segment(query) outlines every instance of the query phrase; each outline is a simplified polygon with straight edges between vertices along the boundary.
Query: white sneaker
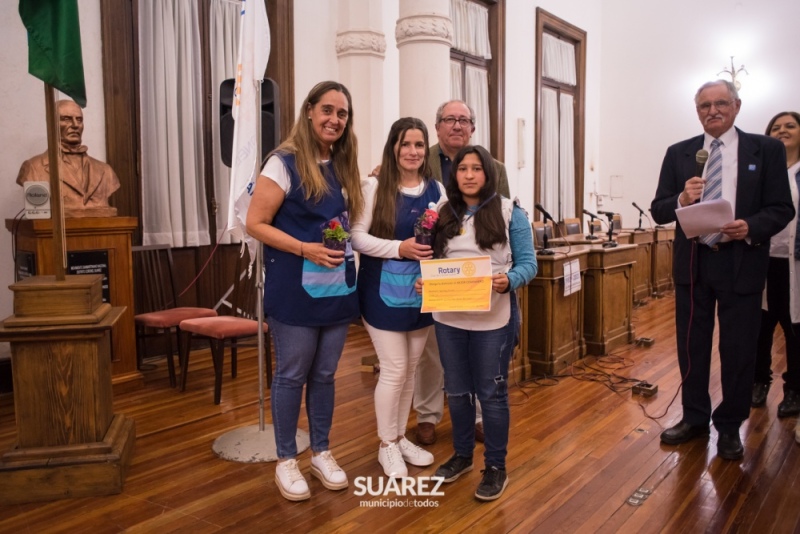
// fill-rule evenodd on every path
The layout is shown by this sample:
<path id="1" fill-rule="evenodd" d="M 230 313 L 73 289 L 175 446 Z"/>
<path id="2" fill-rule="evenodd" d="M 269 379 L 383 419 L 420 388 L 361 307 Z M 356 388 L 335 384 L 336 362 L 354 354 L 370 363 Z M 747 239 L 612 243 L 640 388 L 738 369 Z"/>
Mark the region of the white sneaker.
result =
<path id="1" fill-rule="evenodd" d="M 325 487 L 332 490 L 339 490 L 347 488 L 349 484 L 346 474 L 337 463 L 330 451 L 325 451 L 317 455 L 312 455 L 311 466 L 311 473 L 320 480 Z"/>
<path id="2" fill-rule="evenodd" d="M 431 465 L 434 463 L 434 457 L 431 453 L 411 442 L 404 437 L 402 437 L 398 444 L 403 460 L 411 465 L 423 467 Z"/>
<path id="3" fill-rule="evenodd" d="M 408 476 L 407 468 L 404 462 L 402 454 L 397 443 L 390 443 L 385 447 L 379 447 L 378 461 L 382 465 L 386 476 L 392 478 L 399 478 Z"/>
<path id="4" fill-rule="evenodd" d="M 307 482 L 299 469 L 297 459 L 292 459 L 277 464 L 275 478 L 279 491 L 287 500 L 294 501 L 298 501 L 305 500 L 310 498 L 310 493 Z"/>

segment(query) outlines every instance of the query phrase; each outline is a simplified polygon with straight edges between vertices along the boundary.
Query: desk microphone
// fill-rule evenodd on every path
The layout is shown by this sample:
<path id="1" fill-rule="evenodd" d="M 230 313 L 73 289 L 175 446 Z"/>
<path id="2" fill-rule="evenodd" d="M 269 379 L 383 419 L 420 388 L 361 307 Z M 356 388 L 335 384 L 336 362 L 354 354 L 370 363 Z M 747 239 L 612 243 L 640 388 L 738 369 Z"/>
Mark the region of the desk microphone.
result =
<path id="1" fill-rule="evenodd" d="M 610 218 L 612 218 L 615 214 L 614 212 L 602 211 L 598 211 L 598 213 L 599 213 L 606 216 Z"/>
<path id="2" fill-rule="evenodd" d="M 546 222 L 549 219 L 551 221 L 555 224 L 555 222 L 551 215 L 539 204 L 535 204 L 535 208 L 539 210 L 542 214 L 544 217 Z"/>
<path id="3" fill-rule="evenodd" d="M 591 217 L 592 218 L 599 218 L 599 216 L 592 213 L 585 209 L 583 209 L 583 213 Z"/>
<path id="4" fill-rule="evenodd" d="M 640 214 L 644 214 L 644 210 L 643 210 L 634 202 L 632 202 L 632 206 L 636 208 L 640 213 Z"/>

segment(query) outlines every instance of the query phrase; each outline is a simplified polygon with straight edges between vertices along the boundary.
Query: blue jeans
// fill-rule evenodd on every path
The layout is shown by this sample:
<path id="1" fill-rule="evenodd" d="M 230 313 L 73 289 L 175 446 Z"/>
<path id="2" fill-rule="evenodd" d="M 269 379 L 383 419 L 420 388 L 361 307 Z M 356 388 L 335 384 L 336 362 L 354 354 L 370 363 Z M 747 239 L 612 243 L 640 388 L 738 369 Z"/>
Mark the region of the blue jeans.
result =
<path id="1" fill-rule="evenodd" d="M 267 316 L 275 351 L 276 367 L 271 389 L 271 409 L 278 456 L 281 460 L 295 458 L 297 454 L 296 435 L 304 384 L 306 388 L 306 409 L 309 423 L 311 450 L 316 453 L 329 450 L 328 436 L 331 428 L 335 394 L 334 377 L 349 328 L 349 324 L 320 327 L 310 327 L 287 325 Z"/>
<path id="2" fill-rule="evenodd" d="M 516 341 L 519 326 L 516 302 L 512 296 L 511 317 L 509 323 L 499 329 L 484 331 L 465 330 L 436 322 L 435 328 L 444 374 L 444 381 L 451 418 L 455 453 L 463 457 L 472 457 L 475 444 L 475 396 L 481 403 L 485 440 L 485 465 L 505 469 L 510 419 L 507 384 L 509 363 Z"/>

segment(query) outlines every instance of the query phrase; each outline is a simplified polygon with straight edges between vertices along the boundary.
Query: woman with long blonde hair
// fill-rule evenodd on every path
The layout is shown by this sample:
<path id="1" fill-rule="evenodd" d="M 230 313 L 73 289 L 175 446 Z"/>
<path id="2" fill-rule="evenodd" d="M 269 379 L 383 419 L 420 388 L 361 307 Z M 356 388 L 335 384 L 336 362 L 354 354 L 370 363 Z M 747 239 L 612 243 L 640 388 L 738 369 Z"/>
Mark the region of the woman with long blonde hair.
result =
<path id="1" fill-rule="evenodd" d="M 323 245 L 323 231 L 334 226 L 349 232 L 351 219 L 361 215 L 363 204 L 357 161 L 357 143 L 353 128 L 353 112 L 350 92 L 338 82 L 327 81 L 317 84 L 302 103 L 299 116 L 287 140 L 272 153 L 257 180 L 247 217 L 247 232 L 264 244 L 265 284 L 264 312 L 273 338 L 276 367 L 271 390 L 271 407 L 278 457 L 275 479 L 281 493 L 287 500 L 298 501 L 310 498 L 309 487 L 297 461 L 296 433 L 304 386 L 312 452 L 311 472 L 327 489 L 340 490 L 348 487 L 348 478 L 331 453 L 328 439 L 334 407 L 334 378 L 350 322 L 359 316 L 358 297 L 356 292 L 354 255 L 348 237 L 341 251 Z"/>

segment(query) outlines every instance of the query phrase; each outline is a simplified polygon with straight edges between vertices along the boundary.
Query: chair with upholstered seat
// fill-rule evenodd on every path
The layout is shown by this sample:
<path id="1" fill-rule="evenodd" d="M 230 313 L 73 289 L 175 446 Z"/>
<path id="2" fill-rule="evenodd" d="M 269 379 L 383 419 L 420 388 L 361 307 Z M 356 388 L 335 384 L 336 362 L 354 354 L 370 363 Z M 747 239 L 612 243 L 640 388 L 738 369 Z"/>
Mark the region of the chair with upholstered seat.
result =
<path id="1" fill-rule="evenodd" d="M 192 335 L 204 337 L 209 340 L 215 375 L 214 404 L 220 404 L 224 357 L 226 342 L 230 343 L 231 361 L 231 376 L 236 379 L 237 371 L 237 351 L 240 339 L 258 336 L 257 306 L 255 276 L 247 277 L 249 255 L 237 261 L 236 276 L 227 299 L 230 308 L 224 307 L 219 310 L 229 314 L 216 317 L 190 319 L 180 322 L 182 347 L 181 376 L 181 391 L 185 391 L 187 381 L 190 351 L 189 347 Z M 272 374 L 268 328 L 265 322 L 263 326 L 267 381 L 269 387 Z"/>
<path id="2" fill-rule="evenodd" d="M 198 307 L 177 307 L 177 294 L 174 283 L 174 268 L 170 245 L 132 246 L 133 269 L 140 284 L 136 289 L 136 313 L 134 317 L 136 333 L 137 366 L 141 368 L 143 359 L 146 353 L 146 339 L 152 337 L 162 337 L 165 347 L 168 367 L 170 386 L 176 387 L 176 376 L 173 358 L 172 333 L 174 328 L 179 338 L 180 334 L 179 325 L 183 320 L 202 317 L 213 317 L 217 315 L 216 311 L 210 308 Z M 179 344 L 178 350 L 180 362 L 181 356 L 181 348 Z"/>
<path id="3" fill-rule="evenodd" d="M 564 230 L 565 235 L 573 235 L 581 233 L 581 220 L 578 218 L 565 218 L 562 223 Z"/>
<path id="4" fill-rule="evenodd" d="M 620 233 L 622 229 L 622 225 L 621 214 L 616 213 L 612 217 L 612 231 L 615 235 L 616 234 Z"/>

